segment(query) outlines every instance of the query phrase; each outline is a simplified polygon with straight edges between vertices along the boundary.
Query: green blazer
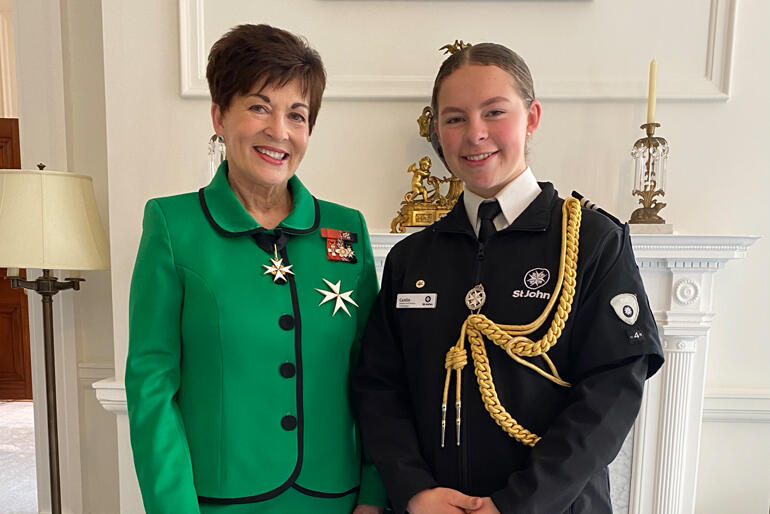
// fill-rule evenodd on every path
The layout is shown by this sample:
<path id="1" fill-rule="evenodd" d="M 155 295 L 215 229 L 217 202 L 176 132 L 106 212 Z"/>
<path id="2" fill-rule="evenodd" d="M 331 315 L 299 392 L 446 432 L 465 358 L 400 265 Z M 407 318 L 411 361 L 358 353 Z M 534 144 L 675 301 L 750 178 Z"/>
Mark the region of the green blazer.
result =
<path id="1" fill-rule="evenodd" d="M 229 186 L 225 161 L 210 184 L 198 192 L 150 200 L 145 207 L 142 236 L 131 284 L 129 346 L 125 380 L 134 461 L 147 513 L 198 512 L 199 502 L 236 503 L 270 501 L 291 487 L 309 496 L 330 497 L 358 494 L 359 504 L 385 505 L 385 491 L 372 464 L 364 458 L 349 398 L 350 373 L 358 352 L 359 341 L 378 287 L 365 219 L 358 211 L 315 199 L 295 175 L 288 183 L 294 206 L 291 214 L 274 230 L 265 230 L 247 213 Z M 322 228 L 350 231 L 356 262 L 334 261 L 321 234 Z M 287 283 L 277 284 L 264 265 L 270 266 L 275 241 L 283 266 L 292 265 Z"/>

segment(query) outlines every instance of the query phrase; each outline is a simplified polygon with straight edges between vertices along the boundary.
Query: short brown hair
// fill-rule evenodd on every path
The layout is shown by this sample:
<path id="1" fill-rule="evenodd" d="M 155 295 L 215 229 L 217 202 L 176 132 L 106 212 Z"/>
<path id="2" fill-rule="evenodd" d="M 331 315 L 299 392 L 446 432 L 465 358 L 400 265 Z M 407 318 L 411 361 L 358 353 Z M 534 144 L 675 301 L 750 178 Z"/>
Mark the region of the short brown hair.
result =
<path id="1" fill-rule="evenodd" d="M 295 79 L 299 79 L 302 93 L 309 98 L 309 131 L 312 132 L 321 103 L 326 83 L 326 74 L 320 55 L 312 48 L 306 40 L 287 31 L 263 24 L 257 25 L 245 24 L 234 27 L 215 43 L 210 50 L 206 75 L 212 100 L 223 112 L 227 110 L 235 94 L 246 95 L 257 83 L 263 87 L 269 85 L 282 86 Z"/>
<path id="2" fill-rule="evenodd" d="M 533 80 L 529 68 L 523 59 L 517 54 L 505 46 L 494 43 L 480 43 L 465 48 L 449 56 L 442 64 L 435 79 L 432 95 L 431 106 L 435 117 L 438 111 L 438 96 L 441 85 L 446 77 L 459 68 L 468 64 L 489 65 L 496 66 L 509 74 L 513 78 L 517 91 L 528 108 L 535 98 Z"/>

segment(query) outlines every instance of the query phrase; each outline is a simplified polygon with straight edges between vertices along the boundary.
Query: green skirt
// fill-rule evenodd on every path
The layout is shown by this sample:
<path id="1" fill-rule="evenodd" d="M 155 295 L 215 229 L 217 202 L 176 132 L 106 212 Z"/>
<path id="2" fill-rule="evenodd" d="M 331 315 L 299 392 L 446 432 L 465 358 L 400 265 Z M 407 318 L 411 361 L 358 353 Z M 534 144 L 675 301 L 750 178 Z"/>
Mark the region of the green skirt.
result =
<path id="1" fill-rule="evenodd" d="M 356 506 L 357 493 L 352 493 L 340 498 L 318 498 L 303 494 L 290 487 L 287 491 L 272 499 L 254 503 L 227 505 L 204 503 L 200 504 L 201 514 L 299 514 L 303 513 L 324 514 L 350 514 Z"/>

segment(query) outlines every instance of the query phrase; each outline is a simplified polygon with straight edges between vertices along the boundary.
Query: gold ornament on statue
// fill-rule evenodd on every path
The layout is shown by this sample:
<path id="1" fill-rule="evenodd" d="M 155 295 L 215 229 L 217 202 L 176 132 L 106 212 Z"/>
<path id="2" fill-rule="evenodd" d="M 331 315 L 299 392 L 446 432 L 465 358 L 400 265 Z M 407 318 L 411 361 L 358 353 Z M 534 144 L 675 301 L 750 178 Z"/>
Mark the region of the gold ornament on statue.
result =
<path id="1" fill-rule="evenodd" d="M 471 43 L 466 43 L 461 40 L 455 40 L 454 43 L 442 46 L 439 50 L 444 50 L 444 54 L 454 54 L 473 45 L 469 44 Z"/>

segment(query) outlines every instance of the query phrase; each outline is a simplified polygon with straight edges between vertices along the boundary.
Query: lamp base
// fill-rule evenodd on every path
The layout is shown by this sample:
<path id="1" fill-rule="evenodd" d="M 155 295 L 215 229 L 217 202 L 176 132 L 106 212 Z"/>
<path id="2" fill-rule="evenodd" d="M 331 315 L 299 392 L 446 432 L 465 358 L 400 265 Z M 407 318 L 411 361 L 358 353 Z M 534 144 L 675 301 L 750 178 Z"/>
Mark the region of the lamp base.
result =
<path id="1" fill-rule="evenodd" d="M 34 291 L 41 295 L 43 311 L 43 325 L 47 416 L 48 432 L 50 485 L 51 489 L 51 514 L 61 514 L 61 498 L 58 435 L 55 368 L 54 361 L 53 296 L 60 291 L 69 289 L 80 290 L 80 283 L 85 279 L 77 278 L 69 278 L 62 282 L 55 277 L 50 269 L 43 269 L 43 275 L 34 281 L 27 281 L 18 276 L 8 277 L 11 281 L 12 288 L 22 288 Z"/>

